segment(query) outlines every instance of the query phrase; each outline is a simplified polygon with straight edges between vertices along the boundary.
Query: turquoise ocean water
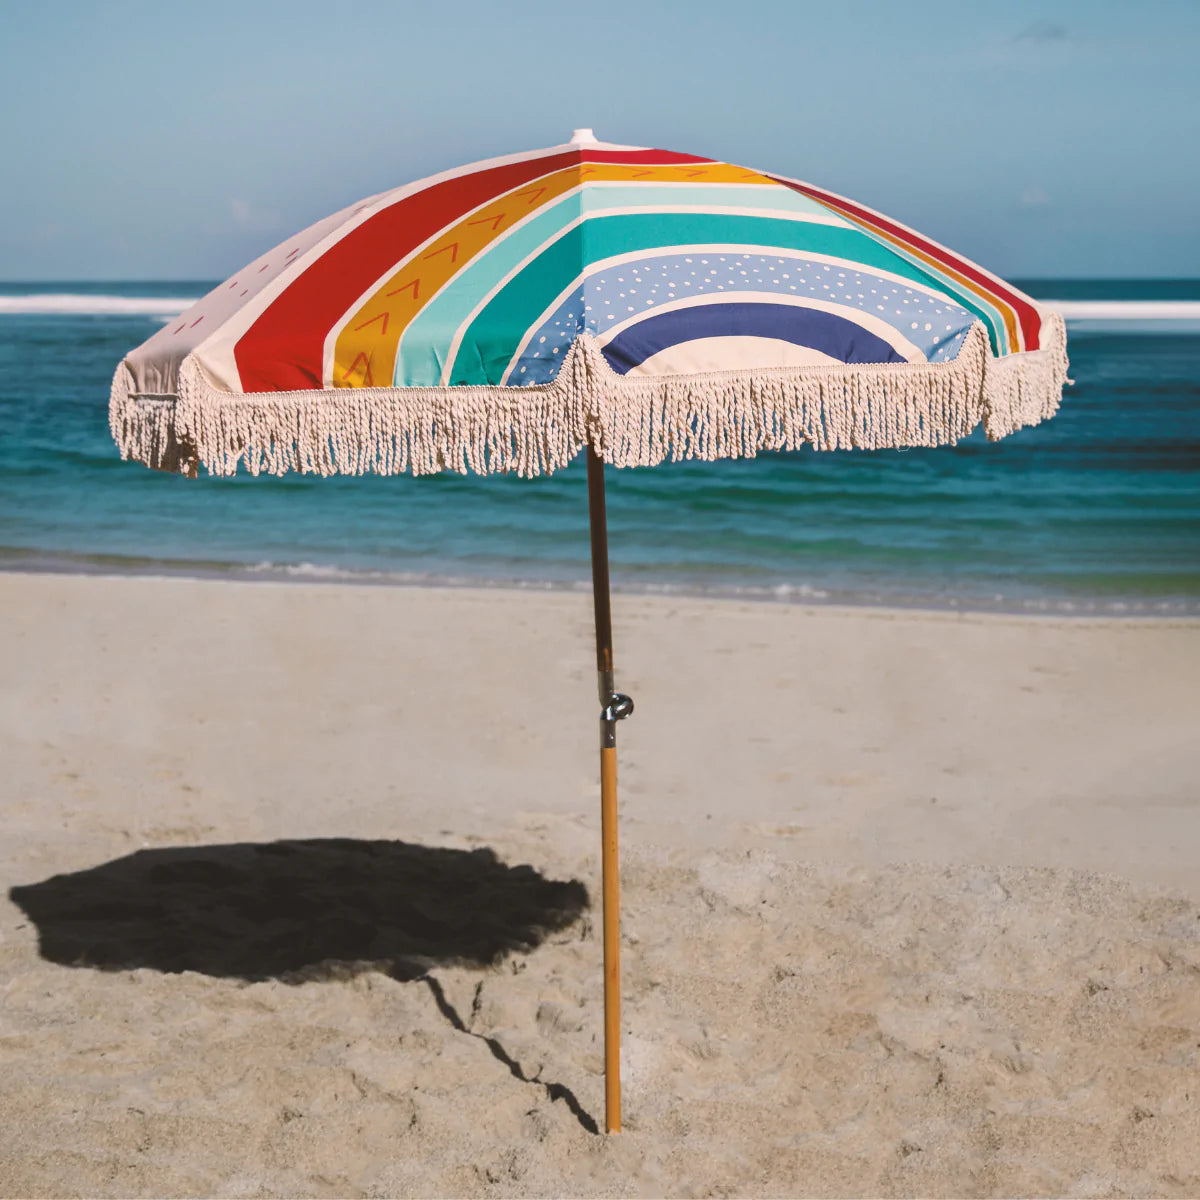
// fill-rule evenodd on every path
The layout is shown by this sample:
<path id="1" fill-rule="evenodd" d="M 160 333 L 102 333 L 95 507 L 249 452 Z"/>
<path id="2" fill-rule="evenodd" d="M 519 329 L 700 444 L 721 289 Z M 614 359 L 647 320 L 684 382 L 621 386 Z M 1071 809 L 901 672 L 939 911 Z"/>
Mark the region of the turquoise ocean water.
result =
<path id="1" fill-rule="evenodd" d="M 806 451 L 737 462 L 681 464 L 608 472 L 610 545 L 615 587 L 781 599 L 1080 614 L 1179 615 L 1200 613 L 1200 281 L 1032 281 L 1021 284 L 1039 299 L 1065 301 L 1074 385 L 1056 420 L 991 445 L 978 433 L 954 448 L 823 454 Z M 582 461 L 548 479 L 432 477 L 181 479 L 121 461 L 107 429 L 108 386 L 116 362 L 209 283 L 0 284 L 0 568 L 202 574 L 256 578 L 583 586 L 589 575 L 586 484 Z"/>

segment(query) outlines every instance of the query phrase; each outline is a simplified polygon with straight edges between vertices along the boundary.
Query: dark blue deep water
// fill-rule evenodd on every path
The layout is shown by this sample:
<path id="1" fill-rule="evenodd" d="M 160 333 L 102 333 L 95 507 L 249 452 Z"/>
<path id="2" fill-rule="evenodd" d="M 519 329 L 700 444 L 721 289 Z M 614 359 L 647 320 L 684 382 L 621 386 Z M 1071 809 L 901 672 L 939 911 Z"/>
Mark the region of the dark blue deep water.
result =
<path id="1" fill-rule="evenodd" d="M 683 464 L 609 472 L 610 545 L 615 586 L 799 599 L 1030 611 L 1164 615 L 1200 612 L 1200 320 L 1140 320 L 1137 301 L 1200 299 L 1197 282 L 1035 282 L 1024 285 L 1040 298 L 1128 300 L 1122 319 L 1068 323 L 1074 385 L 1055 421 L 991 445 L 978 434 L 950 449 L 822 454 L 808 451 L 739 462 Z M 181 479 L 120 461 L 107 429 L 108 387 L 117 360 L 158 328 L 162 318 L 149 312 L 65 311 L 74 301 L 32 299 L 43 294 L 135 298 L 199 296 L 208 284 L 0 284 L 0 568 L 114 570 L 410 582 L 429 580 L 571 586 L 588 575 L 586 483 L 582 462 L 548 479 L 429 477 Z"/>

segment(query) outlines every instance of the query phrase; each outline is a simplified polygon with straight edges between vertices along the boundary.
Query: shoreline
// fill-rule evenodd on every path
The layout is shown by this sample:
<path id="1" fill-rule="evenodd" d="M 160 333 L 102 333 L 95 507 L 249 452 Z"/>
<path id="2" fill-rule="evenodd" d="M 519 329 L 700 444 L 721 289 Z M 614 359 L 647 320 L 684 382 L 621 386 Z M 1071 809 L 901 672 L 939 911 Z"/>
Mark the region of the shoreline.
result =
<path id="1" fill-rule="evenodd" d="M 83 578 L 180 580 L 211 583 L 309 585 L 321 587 L 374 588 L 573 595 L 591 592 L 591 578 L 559 579 L 429 574 L 346 568 L 308 563 L 241 563 L 127 558 L 115 555 L 48 555 L 40 559 L 38 551 L 26 558 L 0 559 L 0 576 L 78 576 Z M 1047 620 L 1200 625 L 1200 597 L 1191 608 L 1187 602 L 1166 602 L 1153 611 L 1153 603 L 1130 598 L 1107 601 L 1063 600 L 986 602 L 972 598 L 958 602 L 902 593 L 892 596 L 807 585 L 751 585 L 727 587 L 646 582 L 641 584 L 620 580 L 619 575 L 610 582 L 613 595 L 837 611 Z"/>

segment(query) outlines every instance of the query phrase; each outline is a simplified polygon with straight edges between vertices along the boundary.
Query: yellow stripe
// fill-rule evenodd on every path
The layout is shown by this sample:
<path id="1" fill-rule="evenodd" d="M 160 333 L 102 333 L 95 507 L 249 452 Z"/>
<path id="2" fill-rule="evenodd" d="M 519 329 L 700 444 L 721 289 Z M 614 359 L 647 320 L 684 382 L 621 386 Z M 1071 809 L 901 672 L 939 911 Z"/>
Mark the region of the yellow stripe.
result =
<path id="1" fill-rule="evenodd" d="M 613 181 L 622 182 L 747 183 L 779 185 L 763 175 L 723 163 L 650 166 L 584 162 L 546 175 L 498 198 L 444 230 L 435 240 L 400 267 L 347 319 L 335 341 L 331 384 L 335 387 L 391 386 L 398 344 L 404 330 L 434 295 L 486 248 L 526 217 L 584 183 Z"/>

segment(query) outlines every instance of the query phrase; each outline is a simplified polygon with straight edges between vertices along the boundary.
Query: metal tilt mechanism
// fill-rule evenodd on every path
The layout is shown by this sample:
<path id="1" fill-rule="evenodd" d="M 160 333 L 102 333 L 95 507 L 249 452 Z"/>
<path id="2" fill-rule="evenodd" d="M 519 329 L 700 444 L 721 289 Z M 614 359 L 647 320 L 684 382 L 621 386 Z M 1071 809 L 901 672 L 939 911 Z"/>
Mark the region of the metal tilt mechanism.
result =
<path id="1" fill-rule="evenodd" d="M 614 681 L 604 471 L 603 461 L 589 443 L 587 450 L 587 468 L 600 716 L 601 800 L 605 1054 L 606 1131 L 613 1134 L 621 1130 L 620 1047 L 620 973 L 616 723 L 633 713 L 632 699 L 614 690 Z"/>

